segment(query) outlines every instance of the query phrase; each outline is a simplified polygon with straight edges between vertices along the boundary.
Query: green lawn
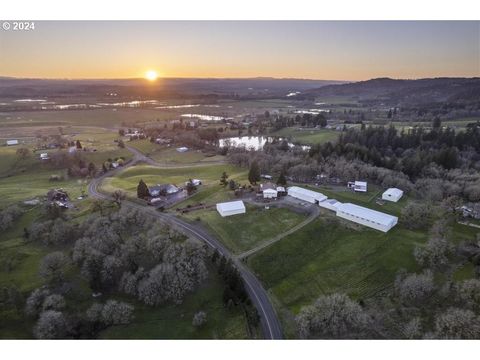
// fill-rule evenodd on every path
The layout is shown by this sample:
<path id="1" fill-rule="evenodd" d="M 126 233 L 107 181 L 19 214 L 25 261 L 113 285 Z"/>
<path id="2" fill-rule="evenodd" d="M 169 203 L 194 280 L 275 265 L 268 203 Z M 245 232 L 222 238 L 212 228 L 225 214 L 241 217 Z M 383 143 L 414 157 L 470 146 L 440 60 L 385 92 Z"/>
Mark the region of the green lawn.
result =
<path id="1" fill-rule="evenodd" d="M 224 189 L 218 185 L 222 171 L 226 171 L 231 177 L 242 181 L 246 181 L 246 170 L 227 164 L 209 164 L 204 166 L 169 168 L 161 168 L 145 165 L 139 165 L 129 168 L 112 178 L 106 178 L 101 187 L 106 191 L 113 191 L 117 188 L 127 192 L 131 196 L 136 196 L 136 188 L 141 178 L 150 186 L 160 183 L 170 183 L 179 186 L 183 186 L 186 181 L 191 178 L 200 179 L 202 184 L 199 188 L 199 193 L 209 190 L 208 194 L 214 195 L 215 190 L 220 191 Z"/>
<path id="2" fill-rule="evenodd" d="M 223 161 L 226 157 L 210 153 L 206 153 L 199 150 L 190 149 L 185 152 L 178 152 L 175 147 L 177 146 L 167 147 L 152 143 L 148 140 L 134 140 L 136 141 L 126 142 L 127 145 L 140 151 L 144 154 L 150 157 L 159 163 L 164 164 L 189 164 L 208 161 Z"/>
<path id="3" fill-rule="evenodd" d="M 194 211 L 184 216 L 191 219 L 201 218 L 201 224 L 204 224 L 230 249 L 235 253 L 239 253 L 248 250 L 261 243 L 283 233 L 284 232 L 305 220 L 306 216 L 296 213 L 284 208 L 271 208 L 267 210 L 262 207 L 247 205 L 246 214 L 240 214 L 228 217 L 221 217 L 218 213 L 215 208 L 208 210 Z"/>
<path id="4" fill-rule="evenodd" d="M 297 142 L 303 144 L 309 144 L 311 145 L 324 143 L 330 141 L 334 141 L 339 137 L 340 132 L 332 130 L 323 129 L 315 130 L 299 130 L 295 127 L 296 128 L 285 128 L 270 134 L 273 136 L 286 137 L 291 139 L 293 142 Z"/>

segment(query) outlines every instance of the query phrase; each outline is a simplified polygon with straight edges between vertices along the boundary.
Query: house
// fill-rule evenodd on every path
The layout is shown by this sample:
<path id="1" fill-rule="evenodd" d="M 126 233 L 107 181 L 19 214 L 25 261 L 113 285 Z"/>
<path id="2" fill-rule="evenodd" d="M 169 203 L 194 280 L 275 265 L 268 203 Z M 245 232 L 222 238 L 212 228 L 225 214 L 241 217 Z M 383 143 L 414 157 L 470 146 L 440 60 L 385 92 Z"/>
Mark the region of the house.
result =
<path id="1" fill-rule="evenodd" d="M 191 179 L 191 182 L 193 186 L 198 186 L 202 184 L 202 181 L 198 179 Z M 186 187 L 188 185 L 190 181 L 186 181 L 185 184 Z"/>
<path id="2" fill-rule="evenodd" d="M 275 189 L 265 189 L 263 192 L 263 198 L 266 199 L 277 198 L 278 194 L 277 190 Z"/>
<path id="3" fill-rule="evenodd" d="M 180 147 L 176 149 L 178 151 L 176 152 L 181 152 L 181 153 L 189 151 L 188 150 L 188 148 L 186 147 Z"/>
<path id="4" fill-rule="evenodd" d="M 50 159 L 48 153 L 41 153 L 40 156 L 40 160 L 48 160 Z"/>
<path id="5" fill-rule="evenodd" d="M 7 140 L 6 143 L 7 146 L 11 146 L 18 145 L 19 143 L 19 141 L 15 139 L 11 140 Z"/>
<path id="6" fill-rule="evenodd" d="M 328 197 L 321 193 L 295 186 L 294 186 L 287 188 L 288 192 L 288 195 L 298 199 L 306 201 L 312 203 L 319 203 L 327 199 L 327 198 Z"/>
<path id="7" fill-rule="evenodd" d="M 267 180 L 272 180 L 272 176 L 270 175 L 265 174 L 261 174 L 260 177 Z"/>
<path id="8" fill-rule="evenodd" d="M 170 195 L 176 193 L 180 191 L 180 189 L 174 185 L 170 184 L 158 184 L 149 188 L 149 192 L 151 197 L 165 196 Z"/>
<path id="9" fill-rule="evenodd" d="M 229 216 L 233 215 L 246 213 L 246 209 L 244 203 L 240 200 L 241 201 L 236 201 L 221 203 L 216 204 L 216 207 L 219 214 L 223 217 Z"/>
<path id="10" fill-rule="evenodd" d="M 65 202 L 69 200 L 69 196 L 67 192 L 62 189 L 52 189 L 47 192 L 47 199 L 51 202 L 58 201 Z"/>
<path id="11" fill-rule="evenodd" d="M 327 200 L 320 202 L 319 205 L 320 207 L 328 209 L 334 211 L 338 210 L 337 209 L 342 203 L 338 201 L 335 199 L 327 199 Z"/>
<path id="12" fill-rule="evenodd" d="M 403 191 L 397 188 L 388 188 L 382 195 L 382 200 L 385 200 L 394 202 L 398 202 L 403 195 Z"/>
<path id="13" fill-rule="evenodd" d="M 367 192 L 367 182 L 361 181 L 356 181 L 352 182 L 348 182 L 347 187 L 354 190 L 356 192 Z"/>
<path id="14" fill-rule="evenodd" d="M 277 198 L 278 194 L 276 187 L 273 183 L 269 182 L 265 183 L 260 184 L 260 191 L 262 192 L 264 200 L 266 198 Z"/>
<path id="15" fill-rule="evenodd" d="M 336 211 L 337 216 L 353 222 L 379 230 L 383 232 L 388 232 L 391 228 L 397 224 L 398 218 L 394 216 L 350 203 L 344 203 L 337 206 Z"/>

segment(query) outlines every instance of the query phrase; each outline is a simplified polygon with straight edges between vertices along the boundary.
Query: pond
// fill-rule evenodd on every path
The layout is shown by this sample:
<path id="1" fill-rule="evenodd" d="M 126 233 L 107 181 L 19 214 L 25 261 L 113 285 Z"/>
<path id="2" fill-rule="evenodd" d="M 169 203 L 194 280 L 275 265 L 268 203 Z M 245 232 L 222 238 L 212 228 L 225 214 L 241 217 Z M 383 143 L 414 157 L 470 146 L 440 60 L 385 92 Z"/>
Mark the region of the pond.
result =
<path id="1" fill-rule="evenodd" d="M 279 137 L 255 136 L 244 136 L 240 137 L 236 137 L 224 138 L 219 140 L 219 146 L 222 147 L 228 146 L 229 147 L 234 147 L 238 148 L 241 147 L 245 147 L 246 149 L 261 150 L 267 142 L 268 143 L 272 142 L 275 140 L 283 140 L 283 138 Z M 310 146 L 303 145 L 301 146 L 303 150 L 309 150 Z M 289 142 L 288 145 L 289 147 L 293 147 L 296 145 Z"/>

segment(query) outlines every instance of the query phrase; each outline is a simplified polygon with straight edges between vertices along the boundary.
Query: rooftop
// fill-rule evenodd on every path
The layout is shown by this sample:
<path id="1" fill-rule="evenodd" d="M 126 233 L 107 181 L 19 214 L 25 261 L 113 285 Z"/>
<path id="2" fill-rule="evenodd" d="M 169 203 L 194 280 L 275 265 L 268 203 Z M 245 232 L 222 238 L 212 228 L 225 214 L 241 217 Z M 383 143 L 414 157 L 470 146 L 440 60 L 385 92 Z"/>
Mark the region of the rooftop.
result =
<path id="1" fill-rule="evenodd" d="M 390 225 L 394 221 L 398 219 L 397 217 L 384 213 L 378 211 L 363 207 L 350 203 L 344 203 L 339 205 L 337 209 L 341 212 L 348 213 L 348 214 L 373 221 L 382 225 Z"/>

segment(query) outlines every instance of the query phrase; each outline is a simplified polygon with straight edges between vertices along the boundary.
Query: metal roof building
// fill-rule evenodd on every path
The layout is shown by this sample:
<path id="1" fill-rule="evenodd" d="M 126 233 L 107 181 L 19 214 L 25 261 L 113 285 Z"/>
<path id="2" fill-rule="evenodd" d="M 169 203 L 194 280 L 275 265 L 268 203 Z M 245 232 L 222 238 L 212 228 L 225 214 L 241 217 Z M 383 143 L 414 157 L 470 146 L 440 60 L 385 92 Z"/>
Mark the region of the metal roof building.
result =
<path id="1" fill-rule="evenodd" d="M 395 202 L 399 201 L 400 199 L 403 195 L 403 191 L 397 188 L 388 188 L 382 195 L 382 199 L 385 200 Z"/>
<path id="2" fill-rule="evenodd" d="M 288 188 L 288 195 L 298 199 L 306 201 L 312 203 L 319 203 L 327 199 L 328 198 L 324 194 L 307 189 L 295 186 L 293 186 Z"/>
<path id="3" fill-rule="evenodd" d="M 241 201 L 236 201 L 220 203 L 216 204 L 216 208 L 220 215 L 223 217 L 239 214 L 246 213 L 246 209 L 244 203 L 240 200 Z"/>
<path id="4" fill-rule="evenodd" d="M 349 203 L 343 203 L 337 207 L 336 215 L 340 217 L 384 232 L 388 232 L 391 228 L 397 224 L 398 218 L 394 216 L 374 210 Z"/>
<path id="5" fill-rule="evenodd" d="M 335 211 L 337 210 L 337 209 L 342 203 L 338 201 L 335 199 L 327 199 L 327 200 L 320 202 L 319 205 L 320 207 Z"/>

